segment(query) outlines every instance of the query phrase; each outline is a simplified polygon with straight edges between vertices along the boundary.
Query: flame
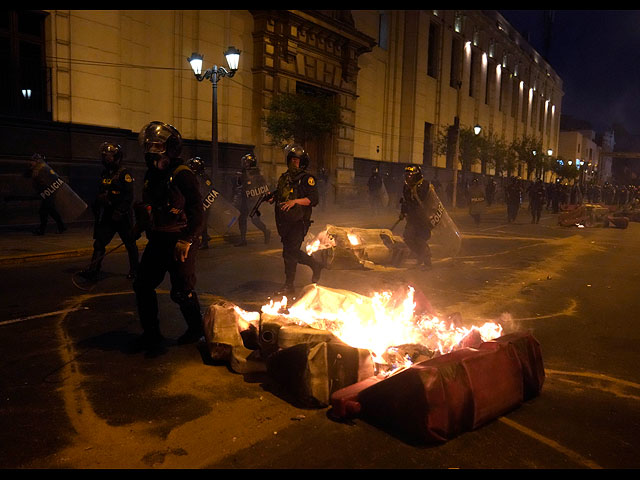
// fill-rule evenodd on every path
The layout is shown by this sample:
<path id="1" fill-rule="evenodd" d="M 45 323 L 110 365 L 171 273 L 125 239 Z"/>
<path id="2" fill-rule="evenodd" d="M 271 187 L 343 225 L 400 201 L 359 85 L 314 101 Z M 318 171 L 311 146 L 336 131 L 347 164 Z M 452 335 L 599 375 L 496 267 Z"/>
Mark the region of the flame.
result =
<path id="1" fill-rule="evenodd" d="M 460 347 L 463 341 L 473 335 L 478 335 L 482 341 L 489 341 L 502 335 L 502 326 L 492 322 L 486 322 L 480 326 L 463 327 L 427 314 L 415 314 L 414 288 L 410 286 L 405 297 L 401 298 L 389 292 L 375 292 L 372 296 L 368 297 L 349 292 L 345 295 L 316 285 L 306 293 L 292 305 L 288 307 L 286 296 L 280 301 L 272 301 L 261 308 L 263 313 L 283 316 L 294 323 L 332 332 L 339 339 L 350 346 L 369 350 L 377 364 L 386 363 L 385 356 L 390 351 L 401 345 L 420 345 L 432 352 L 440 354 L 448 353 Z M 404 357 L 402 368 L 411 365 L 411 360 Z"/>
<path id="2" fill-rule="evenodd" d="M 349 241 L 351 245 L 356 246 L 360 244 L 360 240 L 359 240 L 358 236 L 352 233 L 348 233 L 347 236 Z"/>
<path id="3" fill-rule="evenodd" d="M 237 306 L 235 304 L 233 307 L 235 312 L 238 314 L 238 324 L 239 330 L 244 330 L 248 329 L 251 324 L 255 325 L 259 323 L 260 317 L 260 312 L 248 312 Z"/>
<path id="4" fill-rule="evenodd" d="M 315 252 L 319 250 L 328 249 L 336 246 L 335 238 L 325 230 L 318 234 L 317 238 L 308 244 L 307 244 L 305 248 L 307 255 L 311 256 Z"/>

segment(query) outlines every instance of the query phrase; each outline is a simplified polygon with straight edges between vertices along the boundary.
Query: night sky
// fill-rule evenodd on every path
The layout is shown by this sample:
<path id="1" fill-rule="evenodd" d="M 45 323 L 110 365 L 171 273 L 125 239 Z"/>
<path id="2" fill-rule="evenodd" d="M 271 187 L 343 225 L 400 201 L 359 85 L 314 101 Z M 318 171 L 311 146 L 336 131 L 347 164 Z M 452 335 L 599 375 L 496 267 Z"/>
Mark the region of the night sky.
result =
<path id="1" fill-rule="evenodd" d="M 640 135 L 640 10 L 553 10 L 550 49 L 545 56 L 543 10 L 498 10 L 526 39 L 529 32 L 529 42 L 549 63 L 563 80 L 564 95 L 562 105 L 562 114 L 588 121 L 597 133 L 610 129 L 614 123 L 621 123 L 629 134 Z"/>

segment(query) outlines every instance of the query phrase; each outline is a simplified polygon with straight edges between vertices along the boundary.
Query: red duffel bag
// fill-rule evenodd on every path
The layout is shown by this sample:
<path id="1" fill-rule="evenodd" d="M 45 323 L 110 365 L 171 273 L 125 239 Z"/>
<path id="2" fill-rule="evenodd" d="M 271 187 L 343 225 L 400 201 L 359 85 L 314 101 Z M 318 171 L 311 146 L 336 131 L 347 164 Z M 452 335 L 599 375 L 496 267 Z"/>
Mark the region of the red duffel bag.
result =
<path id="1" fill-rule="evenodd" d="M 471 423 L 473 408 L 470 388 L 467 374 L 462 363 L 464 359 L 487 354 L 471 348 L 465 348 L 419 363 L 361 391 L 358 395 L 358 402 L 361 407 L 361 416 L 368 421 L 383 428 L 408 436 L 412 440 L 431 442 L 443 442 L 468 429 Z"/>
<path id="2" fill-rule="evenodd" d="M 540 345 L 538 341 L 529 333 L 521 332 L 516 332 L 498 338 L 490 342 L 485 342 L 480 345 L 480 349 L 484 349 L 491 348 L 492 343 L 507 343 L 513 346 L 521 365 L 523 381 L 523 399 L 526 401 L 539 395 L 545 380 L 545 374 Z"/>
<path id="3" fill-rule="evenodd" d="M 357 397 L 362 417 L 374 424 L 405 435 L 414 440 L 429 442 L 444 442 L 466 431 L 474 429 L 521 405 L 523 401 L 523 381 L 522 368 L 514 346 L 508 342 L 485 342 L 482 349 L 464 348 L 417 364 L 391 377 L 361 391 Z"/>
<path id="4" fill-rule="evenodd" d="M 523 387 L 523 377 L 522 368 L 516 352 L 514 346 L 507 342 L 487 342 L 480 345 L 479 354 L 462 360 L 462 364 L 467 374 L 470 389 L 473 402 L 472 420 L 469 429 L 475 429 L 504 414 L 520 406 L 524 400 Z"/>

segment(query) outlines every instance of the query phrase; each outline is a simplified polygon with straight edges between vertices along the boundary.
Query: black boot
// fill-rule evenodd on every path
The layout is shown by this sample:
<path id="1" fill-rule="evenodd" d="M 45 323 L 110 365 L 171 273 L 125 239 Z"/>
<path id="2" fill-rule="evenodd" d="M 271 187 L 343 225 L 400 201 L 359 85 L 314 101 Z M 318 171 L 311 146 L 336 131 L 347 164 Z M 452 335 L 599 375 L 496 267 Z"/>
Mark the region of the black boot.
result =
<path id="1" fill-rule="evenodd" d="M 316 283 L 320 280 L 321 272 L 323 268 L 323 264 L 320 262 L 316 262 L 316 263 L 312 268 L 312 274 L 311 283 Z"/>

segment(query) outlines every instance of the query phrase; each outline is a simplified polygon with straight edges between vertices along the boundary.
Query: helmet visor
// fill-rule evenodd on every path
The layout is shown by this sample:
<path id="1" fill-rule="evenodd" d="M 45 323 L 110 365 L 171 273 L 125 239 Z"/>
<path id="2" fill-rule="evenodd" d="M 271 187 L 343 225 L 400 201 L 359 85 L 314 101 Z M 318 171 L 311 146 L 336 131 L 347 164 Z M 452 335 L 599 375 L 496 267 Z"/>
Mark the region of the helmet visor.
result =
<path id="1" fill-rule="evenodd" d="M 140 144 L 143 148 L 145 153 L 157 153 L 161 154 L 166 152 L 167 146 L 167 141 L 172 137 L 180 138 L 179 134 L 175 129 L 175 128 L 161 122 L 154 121 L 146 125 L 141 131 L 138 138 Z"/>

